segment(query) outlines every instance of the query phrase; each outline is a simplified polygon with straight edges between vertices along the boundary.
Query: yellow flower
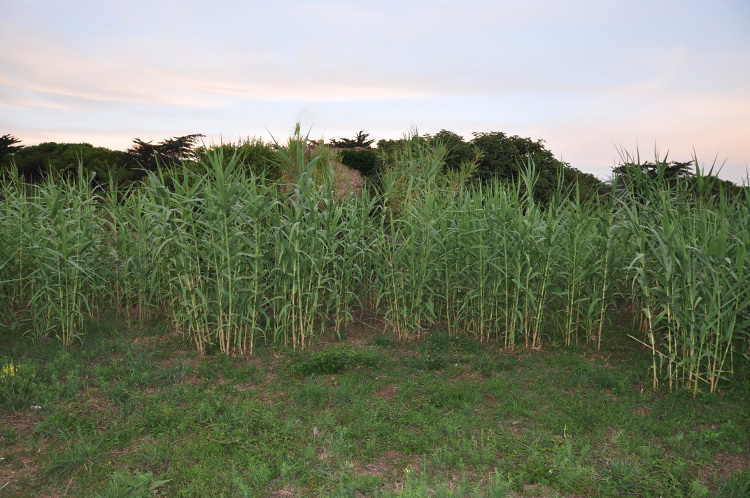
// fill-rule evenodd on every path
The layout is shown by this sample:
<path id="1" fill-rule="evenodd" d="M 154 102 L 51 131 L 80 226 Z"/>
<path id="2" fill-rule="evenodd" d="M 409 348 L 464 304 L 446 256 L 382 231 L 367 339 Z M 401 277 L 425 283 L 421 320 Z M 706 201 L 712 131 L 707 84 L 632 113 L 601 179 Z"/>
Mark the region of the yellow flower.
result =
<path id="1" fill-rule="evenodd" d="M 0 378 L 5 377 L 10 377 L 15 375 L 17 370 L 17 368 L 12 362 L 7 365 L 3 367 L 1 373 Z"/>

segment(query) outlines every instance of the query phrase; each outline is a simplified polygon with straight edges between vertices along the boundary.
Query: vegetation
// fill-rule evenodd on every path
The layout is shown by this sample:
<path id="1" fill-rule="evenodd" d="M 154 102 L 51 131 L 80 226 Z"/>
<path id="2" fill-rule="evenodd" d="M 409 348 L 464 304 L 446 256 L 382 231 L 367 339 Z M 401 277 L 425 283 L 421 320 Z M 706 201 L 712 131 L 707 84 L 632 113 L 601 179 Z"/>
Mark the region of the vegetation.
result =
<path id="1" fill-rule="evenodd" d="M 6 156 L 5 160 L 0 158 L 2 162 L 11 162 L 15 167 L 15 171 L 28 182 L 40 182 L 47 176 L 74 178 L 81 164 L 87 177 L 94 172 L 98 182 L 106 184 L 112 181 L 118 185 L 135 180 L 135 174 L 133 166 L 129 164 L 125 153 L 84 143 L 78 144 L 65 144 L 49 142 L 31 146 L 27 146 Z"/>
<path id="2" fill-rule="evenodd" d="M 374 139 L 368 139 L 369 135 L 362 130 L 356 134 L 354 139 L 341 138 L 337 140 L 335 139 L 331 140 L 331 145 L 336 148 L 345 149 L 368 149 L 374 143 Z"/>
<path id="3" fill-rule="evenodd" d="M 437 330 L 414 343 L 397 343 L 379 334 L 380 323 L 374 319 L 345 329 L 343 342 L 333 334 L 317 337 L 303 353 L 275 345 L 259 346 L 252 357 L 198 354 L 165 324 L 152 322 L 127 328 L 116 316 L 87 324 L 81 347 L 66 350 L 50 339 L 32 343 L 7 329 L 0 330 L 0 365 L 20 364 L 14 375 L 0 377 L 0 394 L 8 378 L 15 379 L 14 409 L 0 397 L 0 484 L 4 496 L 358 496 L 668 496 L 746 496 L 750 488 L 750 412 L 748 371 L 721 395 L 651 392 L 643 366 L 649 363 L 649 353 L 624 336 L 634 332 L 627 314 L 617 314 L 605 337 L 607 347 L 547 347 L 545 351 L 509 350 Z"/>
<path id="4" fill-rule="evenodd" d="M 155 170 L 159 160 L 163 163 L 178 163 L 195 159 L 196 154 L 194 150 L 198 139 L 205 136 L 201 134 L 192 134 L 185 136 L 177 137 L 154 144 L 150 141 L 146 142 L 138 138 L 133 140 L 133 146 L 126 151 L 126 152 L 133 162 L 141 164 L 147 170 Z"/>
<path id="5" fill-rule="evenodd" d="M 531 159 L 516 183 L 490 183 L 467 187 L 481 157 L 455 171 L 444 167 L 449 148 L 415 135 L 387 156 L 380 193 L 365 192 L 343 198 L 335 193 L 331 153 L 325 147 L 310 153 L 306 138 L 297 134 L 283 147 L 277 144 L 276 162 L 288 184 L 282 187 L 250 171 L 237 148 L 228 159 L 222 147 L 202 152 L 197 167 L 149 172 L 142 187 L 128 192 L 95 189 L 82 166 L 77 176 L 30 185 L 14 176 L 2 184 L 1 264 L 2 308 L 6 323 L 29 328 L 36 339 L 54 335 L 68 348 L 81 339 L 85 319 L 112 309 L 141 321 L 160 315 L 202 352 L 251 353 L 259 341 L 304 348 L 315 335 L 331 328 L 338 334 L 358 310 L 368 309 L 384 319 L 385 332 L 400 340 L 420 339 L 431 327 L 445 326 L 450 333 L 501 344 L 506 348 L 587 343 L 600 346 L 613 306 L 628 306 L 641 325 L 642 335 L 633 337 L 651 350 L 653 385 L 665 378 L 671 387 L 715 391 L 722 380 L 730 379 L 750 340 L 750 291 L 744 283 L 750 269 L 746 243 L 749 238 L 748 195 L 713 195 L 711 177 L 696 176 L 691 182 L 704 193 L 681 189 L 680 179 L 651 189 L 627 190 L 598 202 L 585 202 L 577 188 L 573 195 L 558 188 L 543 205 L 533 195 L 539 176 Z"/>
<path id="6" fill-rule="evenodd" d="M 750 374 L 750 256 L 750 188 L 727 189 L 697 166 L 695 175 L 649 176 L 650 166 L 628 161 L 606 193 L 592 198 L 578 179 L 568 186 L 560 175 L 542 203 L 537 186 L 543 174 L 531 155 L 509 181 L 473 181 L 486 151 L 464 148 L 446 131 L 439 140 L 414 134 L 382 151 L 378 188 L 345 193 L 336 189 L 336 151 L 308 140 L 297 131 L 285 144 L 252 141 L 196 148 L 194 159 L 179 167 L 159 162 L 131 189 L 103 188 L 80 159 L 75 174 L 47 175 L 32 184 L 11 168 L 0 187 L 0 409 L 10 423 L 0 427 L 0 490 L 16 493 L 121 496 L 234 494 L 400 495 L 622 494 L 686 496 L 739 495 L 747 492 Z M 670 165 L 656 158 L 657 172 Z"/>
<path id="7" fill-rule="evenodd" d="M 4 162 L 5 157 L 13 154 L 24 147 L 23 145 L 15 145 L 21 142 L 21 140 L 9 134 L 7 134 L 0 137 L 0 163 Z"/>
<path id="8" fill-rule="evenodd" d="M 245 171 L 268 181 L 279 181 L 282 177 L 282 171 L 280 159 L 274 145 L 257 138 L 248 138 L 235 143 L 231 142 L 196 147 L 195 154 L 198 163 L 205 163 L 210 161 L 212 156 L 221 157 L 224 166 L 234 159 Z"/>

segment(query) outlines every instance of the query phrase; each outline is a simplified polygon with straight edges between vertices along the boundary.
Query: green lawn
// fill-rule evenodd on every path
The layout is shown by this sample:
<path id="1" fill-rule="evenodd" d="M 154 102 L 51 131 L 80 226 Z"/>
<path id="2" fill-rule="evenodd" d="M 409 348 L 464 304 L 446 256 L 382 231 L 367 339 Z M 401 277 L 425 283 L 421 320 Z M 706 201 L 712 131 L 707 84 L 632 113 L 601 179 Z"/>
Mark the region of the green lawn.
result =
<path id="1" fill-rule="evenodd" d="M 15 330 L 0 331 L 0 366 L 7 367 L 0 383 L 0 496 L 445 496 L 611 496 L 749 496 L 750 483 L 750 375 L 744 370 L 717 394 L 653 391 L 649 374 L 650 353 L 624 335 L 633 332 L 627 319 L 608 332 L 607 349 L 547 347 L 540 351 L 520 349 L 512 351 L 435 331 L 418 342 L 399 344 L 381 334 L 382 324 L 373 321 L 350 326 L 343 340 L 322 337 L 305 352 L 261 345 L 254 356 L 229 358 L 221 354 L 197 355 L 194 347 L 162 325 L 128 326 L 114 320 L 88 325 L 84 343 L 66 351 L 52 338 L 35 343 Z"/>

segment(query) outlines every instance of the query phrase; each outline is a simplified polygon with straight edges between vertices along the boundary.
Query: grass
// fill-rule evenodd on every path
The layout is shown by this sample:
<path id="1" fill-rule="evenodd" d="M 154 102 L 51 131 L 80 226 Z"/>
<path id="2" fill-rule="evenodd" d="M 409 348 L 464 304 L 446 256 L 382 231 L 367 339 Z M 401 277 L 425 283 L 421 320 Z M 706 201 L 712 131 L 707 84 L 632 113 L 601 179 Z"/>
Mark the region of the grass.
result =
<path id="1" fill-rule="evenodd" d="M 628 339 L 629 321 L 622 316 L 606 329 L 602 350 L 593 345 L 510 351 L 436 329 L 427 330 L 422 339 L 403 344 L 382 336 L 377 328 L 358 322 L 320 336 L 303 352 L 275 346 L 257 346 L 253 356 L 200 355 L 179 336 L 160 324 L 131 325 L 105 320 L 86 324 L 83 347 L 70 350 L 50 338 L 32 344 L 9 329 L 0 330 L 0 349 L 6 358 L 34 373 L 25 389 L 23 408 L 2 406 L 0 430 L 0 494 L 11 496 L 65 495 L 70 496 L 284 496 L 553 496 L 557 495 L 746 496 L 750 485 L 750 404 L 746 372 L 717 394 L 651 389 L 649 373 L 650 353 Z"/>

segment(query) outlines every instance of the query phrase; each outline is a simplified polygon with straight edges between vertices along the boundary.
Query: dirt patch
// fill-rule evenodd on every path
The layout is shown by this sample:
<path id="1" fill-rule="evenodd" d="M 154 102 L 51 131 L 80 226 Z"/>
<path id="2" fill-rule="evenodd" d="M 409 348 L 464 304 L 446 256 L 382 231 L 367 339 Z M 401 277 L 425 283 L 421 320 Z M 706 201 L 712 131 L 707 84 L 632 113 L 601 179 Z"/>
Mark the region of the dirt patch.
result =
<path id="1" fill-rule="evenodd" d="M 517 435 L 529 430 L 530 427 L 526 427 L 524 423 L 520 421 L 513 421 L 500 425 L 500 428 L 515 435 Z M 533 422 L 527 425 L 534 426 Z"/>
<path id="2" fill-rule="evenodd" d="M 15 492 L 21 493 L 24 486 L 30 480 L 37 479 L 41 474 L 41 470 L 38 459 L 25 455 L 20 455 L 10 452 L 6 452 L 0 460 L 0 487 L 5 487 L 0 492 L 0 496 L 11 495 Z"/>
<path id="3" fill-rule="evenodd" d="M 450 378 L 453 380 L 459 381 L 471 379 L 480 380 L 483 378 L 482 374 L 476 371 L 470 370 L 466 370 L 455 375 Z"/>
<path id="4" fill-rule="evenodd" d="M 372 462 L 367 464 L 355 466 L 353 472 L 359 475 L 382 477 L 386 483 L 385 487 L 389 492 L 396 493 L 402 491 L 404 486 L 405 477 L 411 473 L 420 471 L 420 467 L 421 457 L 417 455 L 405 455 L 397 451 L 390 450 L 379 456 Z"/>
<path id="5" fill-rule="evenodd" d="M 739 471 L 750 469 L 750 453 L 735 454 L 719 453 L 713 456 L 716 468 L 715 475 L 724 478 L 729 477 Z"/>
<path id="6" fill-rule="evenodd" d="M 539 496 L 544 497 L 559 496 L 551 487 L 534 484 L 527 484 L 523 486 L 523 490 L 522 495 L 516 492 L 510 493 L 510 497 L 531 496 Z"/>
<path id="7" fill-rule="evenodd" d="M 745 470 L 750 468 L 750 453 L 734 454 L 718 453 L 713 455 L 714 465 L 703 465 L 698 468 L 697 472 L 703 485 L 714 491 L 719 480 L 729 478 L 737 472 Z"/>
<path id="8" fill-rule="evenodd" d="M 30 409 L 28 410 L 5 413 L 2 416 L 2 425 L 20 432 L 30 431 L 33 427 L 33 425 L 38 417 L 36 416 L 37 410 L 35 409 Z"/>
<path id="9" fill-rule="evenodd" d="M 642 416 L 647 416 L 651 414 L 653 409 L 649 406 L 641 405 L 634 410 L 634 414 Z"/>
<path id="10" fill-rule="evenodd" d="M 304 492 L 304 488 L 300 488 L 288 485 L 280 489 L 269 492 L 268 496 L 273 498 L 278 497 L 290 497 L 307 496 L 307 493 Z"/>
<path id="11" fill-rule="evenodd" d="M 379 389 L 375 394 L 379 397 L 385 399 L 392 399 L 399 387 L 394 384 L 387 384 Z"/>

